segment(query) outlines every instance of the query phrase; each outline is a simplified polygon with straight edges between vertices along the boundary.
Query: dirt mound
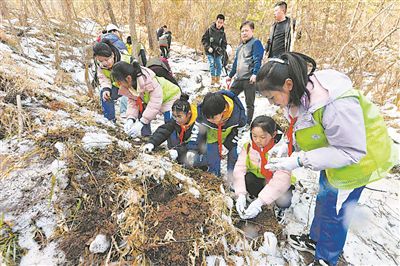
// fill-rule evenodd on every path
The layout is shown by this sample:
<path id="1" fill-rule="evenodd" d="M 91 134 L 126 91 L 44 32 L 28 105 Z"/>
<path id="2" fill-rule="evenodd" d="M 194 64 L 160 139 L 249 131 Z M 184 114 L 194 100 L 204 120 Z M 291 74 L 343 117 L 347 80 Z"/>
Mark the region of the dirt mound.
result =
<path id="1" fill-rule="evenodd" d="M 171 197 L 171 200 L 165 202 L 165 198 L 160 198 L 158 211 L 151 214 L 148 218 L 148 223 L 156 225 L 153 227 L 149 227 L 146 233 L 148 236 L 148 243 L 144 247 L 144 251 L 147 257 L 156 265 L 184 265 L 189 263 L 189 255 L 196 252 L 196 242 L 200 242 L 207 230 L 207 220 L 210 215 L 210 205 L 203 200 L 194 198 L 192 195 L 187 194 L 174 197 Z"/>

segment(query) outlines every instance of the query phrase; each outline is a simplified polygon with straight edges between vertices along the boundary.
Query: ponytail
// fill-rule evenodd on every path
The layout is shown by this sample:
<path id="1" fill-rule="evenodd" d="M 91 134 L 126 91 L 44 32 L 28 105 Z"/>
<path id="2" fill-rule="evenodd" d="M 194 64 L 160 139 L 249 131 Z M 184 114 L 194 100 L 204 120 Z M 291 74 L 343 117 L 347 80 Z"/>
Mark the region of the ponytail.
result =
<path id="1" fill-rule="evenodd" d="M 309 77 L 313 74 L 316 68 L 316 62 L 310 57 L 300 53 L 290 52 L 282 54 L 279 58 L 272 58 L 264 65 L 263 65 L 258 74 L 256 79 L 258 88 L 260 92 L 265 91 L 281 91 L 286 79 L 291 79 L 293 82 L 293 87 L 290 93 L 289 103 L 298 106 L 301 104 L 301 99 L 305 93 L 310 100 L 310 94 L 306 87 L 308 82 L 310 81 Z M 307 63 L 312 65 L 311 71 L 308 73 Z"/>
<path id="2" fill-rule="evenodd" d="M 174 102 L 172 106 L 172 111 L 179 112 L 177 111 L 187 114 L 190 110 L 189 96 L 187 94 L 183 93 L 182 93 L 179 99 Z"/>
<path id="3" fill-rule="evenodd" d="M 123 61 L 120 61 L 113 66 L 111 74 L 112 78 L 116 81 L 125 81 L 128 75 L 130 75 L 132 79 L 132 86 L 136 91 L 137 87 L 137 79 L 138 77 L 143 75 L 141 68 L 138 62 L 135 61 L 131 64 L 128 63 Z"/>

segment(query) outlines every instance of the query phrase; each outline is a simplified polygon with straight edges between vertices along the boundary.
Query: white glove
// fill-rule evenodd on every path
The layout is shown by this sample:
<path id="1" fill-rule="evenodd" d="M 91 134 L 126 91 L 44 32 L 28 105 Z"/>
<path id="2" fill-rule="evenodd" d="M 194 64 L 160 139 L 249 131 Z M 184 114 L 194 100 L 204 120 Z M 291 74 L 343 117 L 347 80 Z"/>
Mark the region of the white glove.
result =
<path id="1" fill-rule="evenodd" d="M 130 118 L 125 122 L 124 129 L 125 133 L 129 134 L 128 133 L 129 131 L 135 122 L 135 119 L 131 118 Z"/>
<path id="2" fill-rule="evenodd" d="M 279 158 L 283 156 L 281 155 L 286 155 L 288 151 L 288 145 L 285 143 L 281 143 L 283 144 L 276 145 L 271 149 L 269 153 L 273 156 Z"/>
<path id="3" fill-rule="evenodd" d="M 263 203 L 262 202 L 258 197 L 256 200 L 254 200 L 244 212 L 244 214 L 243 218 L 246 219 L 250 219 L 256 217 L 262 210 Z"/>
<path id="4" fill-rule="evenodd" d="M 132 126 L 128 131 L 127 134 L 133 138 L 137 137 L 141 135 L 141 129 L 143 128 L 144 124 L 138 119 Z"/>
<path id="5" fill-rule="evenodd" d="M 175 161 L 178 157 L 178 153 L 177 150 L 173 149 L 171 150 L 169 150 L 169 155 L 171 159 L 171 160 Z"/>
<path id="6" fill-rule="evenodd" d="M 273 158 L 270 159 L 265 167 L 265 169 L 267 169 L 273 171 L 282 170 L 291 171 L 297 168 L 302 166 L 303 165 L 299 165 L 299 161 L 298 156 L 293 156 L 293 157 Z"/>
<path id="7" fill-rule="evenodd" d="M 211 47 L 209 47 L 208 50 L 209 53 L 212 53 L 213 52 L 213 48 Z"/>
<path id="8" fill-rule="evenodd" d="M 145 144 L 142 148 L 142 152 L 147 153 L 149 153 L 153 151 L 154 147 L 155 146 L 151 143 L 149 143 Z"/>
<path id="9" fill-rule="evenodd" d="M 240 194 L 237 199 L 236 202 L 236 209 L 240 216 L 242 217 L 244 210 L 245 212 L 246 204 L 246 196 L 244 194 Z"/>
<path id="10" fill-rule="evenodd" d="M 189 166 L 193 166 L 194 164 L 195 159 L 196 155 L 197 154 L 193 151 L 188 151 L 186 154 L 186 162 Z"/>
<path id="11" fill-rule="evenodd" d="M 250 78 L 249 83 L 251 84 L 255 84 L 256 82 L 256 75 L 253 74 Z"/>

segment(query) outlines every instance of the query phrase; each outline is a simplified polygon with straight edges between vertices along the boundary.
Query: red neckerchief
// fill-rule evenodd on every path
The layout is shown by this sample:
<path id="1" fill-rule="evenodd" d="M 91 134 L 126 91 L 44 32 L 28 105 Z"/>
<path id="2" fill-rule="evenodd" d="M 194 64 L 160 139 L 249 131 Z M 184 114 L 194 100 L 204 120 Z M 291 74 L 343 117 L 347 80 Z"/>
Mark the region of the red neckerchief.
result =
<path id="1" fill-rule="evenodd" d="M 218 141 L 218 146 L 220 158 L 222 158 L 222 129 L 223 123 L 220 124 L 216 126 L 218 126 L 218 131 L 217 135 Z"/>
<path id="2" fill-rule="evenodd" d="M 138 107 L 140 115 L 143 111 L 143 102 L 141 98 L 141 97 L 138 96 L 136 100 L 136 104 Z"/>
<path id="3" fill-rule="evenodd" d="M 274 141 L 273 137 L 265 147 L 262 151 L 252 140 L 252 148 L 258 152 L 261 158 L 261 174 L 265 177 L 267 182 L 269 182 L 273 175 L 273 173 L 267 169 L 265 169 L 265 167 L 268 162 L 267 158 L 266 157 L 267 152 L 275 145 Z"/>
<path id="4" fill-rule="evenodd" d="M 183 141 L 184 135 L 186 131 L 189 126 L 190 125 L 180 125 L 181 130 L 179 134 L 180 145 L 181 143 L 182 145 Z"/>
<path id="5" fill-rule="evenodd" d="M 287 132 L 286 135 L 288 139 L 288 156 L 292 156 L 291 155 L 293 151 L 293 132 L 294 124 L 296 123 L 297 119 L 297 117 L 293 118 L 290 114 L 289 116 L 290 120 L 290 124 Z"/>

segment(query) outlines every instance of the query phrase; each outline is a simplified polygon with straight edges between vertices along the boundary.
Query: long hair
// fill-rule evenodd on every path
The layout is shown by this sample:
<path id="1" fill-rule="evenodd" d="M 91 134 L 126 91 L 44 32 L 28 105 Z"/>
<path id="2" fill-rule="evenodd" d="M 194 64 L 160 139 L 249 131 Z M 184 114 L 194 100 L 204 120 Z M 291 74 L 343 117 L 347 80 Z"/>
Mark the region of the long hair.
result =
<path id="1" fill-rule="evenodd" d="M 272 58 L 265 64 L 261 68 L 256 78 L 256 84 L 260 92 L 265 91 L 281 91 L 287 78 L 293 80 L 293 88 L 290 92 L 289 104 L 293 104 L 297 106 L 301 105 L 301 99 L 305 93 L 310 100 L 310 92 L 306 89 L 307 83 L 311 80 L 308 78 L 312 75 L 316 68 L 316 62 L 310 57 L 301 53 L 290 52 L 282 54 L 279 58 Z M 309 74 L 308 72 L 308 67 L 307 63 L 309 63 L 313 66 Z"/>
<path id="2" fill-rule="evenodd" d="M 125 81 L 128 75 L 130 75 L 132 79 L 132 86 L 136 91 L 137 87 L 137 79 L 138 77 L 143 75 L 141 68 L 138 62 L 135 61 L 131 64 L 128 63 L 123 61 L 120 61 L 113 66 L 111 73 L 112 78 L 116 81 Z"/>

